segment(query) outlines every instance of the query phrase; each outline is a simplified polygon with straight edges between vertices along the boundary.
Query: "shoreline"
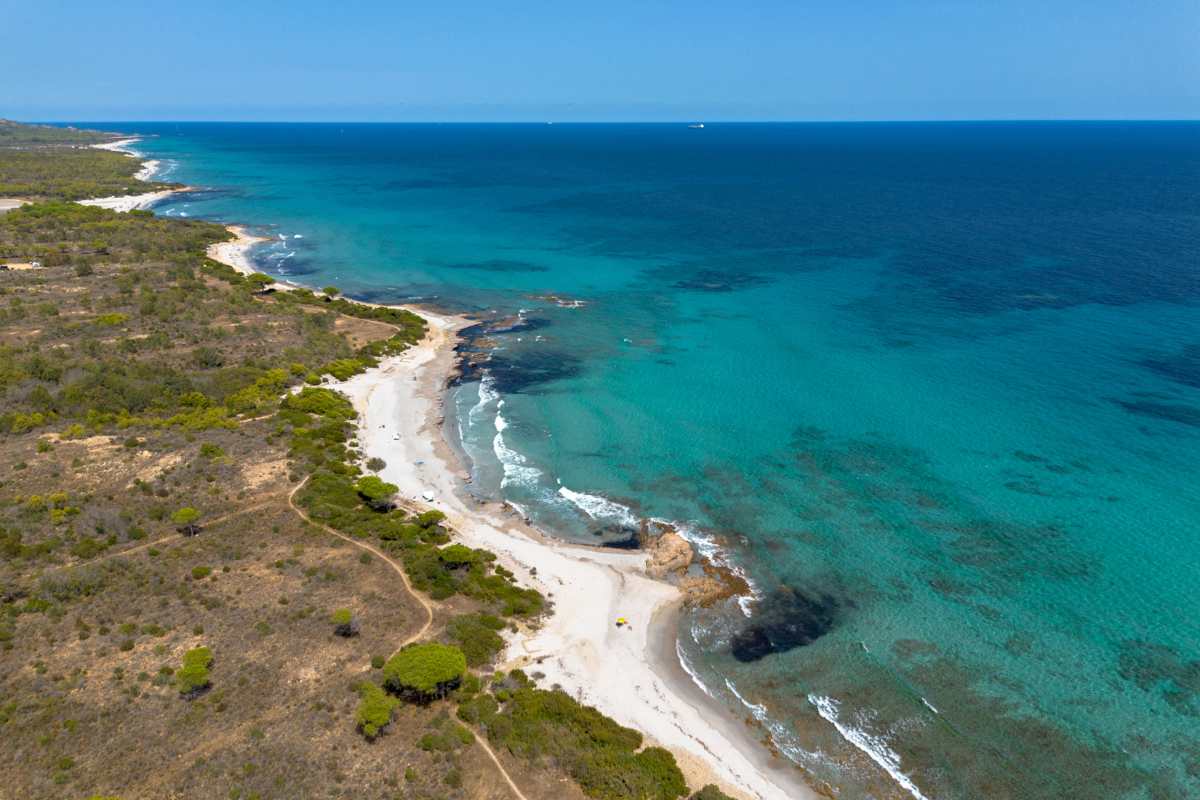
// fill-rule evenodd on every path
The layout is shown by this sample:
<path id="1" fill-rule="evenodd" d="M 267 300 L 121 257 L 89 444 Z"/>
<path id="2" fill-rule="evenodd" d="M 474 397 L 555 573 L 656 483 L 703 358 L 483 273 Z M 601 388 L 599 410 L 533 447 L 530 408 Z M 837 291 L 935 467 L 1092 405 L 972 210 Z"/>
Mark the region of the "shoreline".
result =
<path id="1" fill-rule="evenodd" d="M 425 340 L 346 381 L 325 383 L 348 396 L 358 414 L 358 435 L 364 458 L 379 457 L 387 464 L 378 475 L 396 486 L 409 504 L 443 511 L 459 542 L 489 550 L 526 585 L 539 589 L 551 604 L 550 613 L 537 627 L 521 625 L 517 634 L 509 634 L 499 669 L 523 668 L 617 721 L 640 732 L 647 743 L 670 749 L 694 791 L 712 783 L 739 800 L 817 800 L 819 794 L 803 780 L 798 767 L 766 750 L 737 712 L 701 690 L 680 662 L 676 651 L 683 596 L 676 586 L 645 575 L 647 553 L 573 544 L 540 531 L 503 503 L 481 501 L 463 491 L 469 480 L 460 455 L 446 438 L 445 401 L 447 384 L 455 368 L 458 333 L 478 321 L 405 305 L 397 305 L 421 316 L 429 326 Z M 252 235 L 244 225 L 228 225 L 235 239 L 211 245 L 206 255 L 246 275 L 256 271 L 249 254 L 253 247 L 269 239 Z M 286 291 L 298 285 L 279 280 L 275 286 Z M 630 621 L 620 629 L 613 622 L 619 615 Z M 432 491 L 433 502 L 422 497 Z"/>
<path id="2" fill-rule="evenodd" d="M 184 186 L 179 188 L 155 191 L 136 194 L 91 198 L 77 201 L 79 204 L 104 208 L 122 213 L 138 210 L 147 210 L 176 194 L 195 191 L 194 187 Z M 131 145 L 141 140 L 140 135 L 99 144 L 90 145 L 91 148 L 121 153 L 131 158 L 142 159 L 139 171 L 133 176 L 133 180 L 143 182 L 150 181 L 161 165 L 161 161 L 154 159 L 144 159 L 143 154 L 132 149 Z"/>
<path id="3" fill-rule="evenodd" d="M 475 321 L 409 308 L 427 319 L 429 334 L 420 344 L 345 382 L 329 384 L 349 396 L 359 416 L 359 438 L 365 456 L 382 458 L 387 465 L 378 473 L 412 503 L 443 510 L 459 541 L 495 552 L 501 563 L 553 602 L 552 614 L 537 628 L 525 627 L 509 638 L 501 669 L 523 668 L 627 726 L 642 732 L 647 742 L 671 749 L 694 790 L 714 782 L 736 797 L 776 800 L 817 797 L 790 762 L 775 759 L 751 734 L 734 711 L 702 693 L 674 655 L 683 596 L 675 586 L 645 575 L 646 553 L 576 545 L 546 535 L 497 502 L 483 502 L 462 491 L 468 477 L 444 433 L 444 389 L 455 365 L 454 345 L 459 331 Z M 613 622 L 618 615 L 629 618 L 629 624 L 618 629 Z M 420 498 L 432 491 L 433 503 Z"/>

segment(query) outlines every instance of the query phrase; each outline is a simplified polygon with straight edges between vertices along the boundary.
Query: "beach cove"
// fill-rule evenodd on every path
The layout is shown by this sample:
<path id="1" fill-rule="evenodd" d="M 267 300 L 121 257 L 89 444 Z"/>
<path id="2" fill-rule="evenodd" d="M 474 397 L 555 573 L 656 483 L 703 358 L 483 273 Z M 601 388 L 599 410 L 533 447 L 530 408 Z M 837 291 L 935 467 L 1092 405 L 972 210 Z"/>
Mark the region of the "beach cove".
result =
<path id="1" fill-rule="evenodd" d="M 422 342 L 347 381 L 325 383 L 349 397 L 359 415 L 357 422 L 364 458 L 380 458 L 387 464 L 377 474 L 398 487 L 407 507 L 443 511 L 457 541 L 497 553 L 502 564 L 553 602 L 549 618 L 510 637 L 500 668 L 544 674 L 543 683 L 556 686 L 673 752 L 691 786 L 717 784 L 736 797 L 769 800 L 817 797 L 790 763 L 773 757 L 751 734 L 745 722 L 704 694 L 680 665 L 676 647 L 677 618 L 683 598 L 676 586 L 646 576 L 646 553 L 573 545 L 549 537 L 524 522 L 515 511 L 495 503 L 481 503 L 462 491 L 466 474 L 444 435 L 444 407 L 446 388 L 457 368 L 457 333 L 477 321 L 406 306 L 426 320 L 430 332 Z M 209 257 L 248 275 L 253 271 L 250 250 L 266 241 L 232 225 L 235 240 L 210 247 Z M 618 627 L 613 622 L 620 616 L 628 621 Z"/>

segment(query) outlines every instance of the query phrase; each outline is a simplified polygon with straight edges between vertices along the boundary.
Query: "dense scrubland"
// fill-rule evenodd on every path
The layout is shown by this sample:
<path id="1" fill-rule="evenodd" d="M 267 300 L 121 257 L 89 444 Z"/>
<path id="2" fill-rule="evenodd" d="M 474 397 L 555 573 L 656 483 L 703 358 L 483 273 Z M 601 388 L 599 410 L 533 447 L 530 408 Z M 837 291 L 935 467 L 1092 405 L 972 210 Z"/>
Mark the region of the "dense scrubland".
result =
<path id="1" fill-rule="evenodd" d="M 424 321 L 407 311 L 367 306 L 306 292 L 264 293 L 264 282 L 206 259 L 205 248 L 230 236 L 221 226 L 51 201 L 0 214 L 0 257 L 42 262 L 42 269 L 0 272 L 0 600 L 0 798 L 215 797 L 506 798 L 513 792 L 497 773 L 505 768 L 528 798 L 679 798 L 689 792 L 672 755 L 553 687 L 538 687 L 536 674 L 492 671 L 506 631 L 536 624 L 548 604 L 538 592 L 520 585 L 491 553 L 457 544 L 441 513 L 402 508 L 360 455 L 350 402 L 323 382 L 356 374 L 421 339 Z M 74 160 L 79 151 L 47 139 L 35 152 L 42 164 L 25 170 L 20 197 L 49 198 L 107 191 L 106 166 Z M 66 195 L 61 177 L 74 169 L 81 178 Z M 391 568 L 394 563 L 425 600 L 412 595 Z M 722 797 L 712 786 L 697 796 Z"/>

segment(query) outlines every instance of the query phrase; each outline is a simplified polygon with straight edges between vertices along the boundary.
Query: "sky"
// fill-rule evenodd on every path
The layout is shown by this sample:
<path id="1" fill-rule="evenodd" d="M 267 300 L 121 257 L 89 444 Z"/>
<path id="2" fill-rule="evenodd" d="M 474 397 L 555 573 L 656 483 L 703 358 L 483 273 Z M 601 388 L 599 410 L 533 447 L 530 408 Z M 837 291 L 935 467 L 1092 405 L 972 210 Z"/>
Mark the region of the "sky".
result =
<path id="1" fill-rule="evenodd" d="M 1200 119 L 1200 0 L 740 0 L 459 1 L 311 0 L 97 3 L 92 0 L 0 0 L 0 117 L 33 121 L 189 120 L 472 121 L 1096 119 Z"/>

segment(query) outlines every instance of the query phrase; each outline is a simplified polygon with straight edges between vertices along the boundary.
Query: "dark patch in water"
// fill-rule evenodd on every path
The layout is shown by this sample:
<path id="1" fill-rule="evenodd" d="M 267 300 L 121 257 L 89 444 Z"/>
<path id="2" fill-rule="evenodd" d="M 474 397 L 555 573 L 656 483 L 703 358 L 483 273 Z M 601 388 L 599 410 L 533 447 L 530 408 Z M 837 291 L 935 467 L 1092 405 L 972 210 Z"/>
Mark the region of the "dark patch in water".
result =
<path id="1" fill-rule="evenodd" d="M 1136 401 L 1124 401 L 1116 400 L 1115 402 L 1127 411 L 1135 414 L 1178 423 L 1194 427 L 1200 427 L 1200 408 L 1174 403 L 1165 403 L 1142 400 Z"/>
<path id="2" fill-rule="evenodd" d="M 526 392 L 556 381 L 576 377 L 582 372 L 582 363 L 579 357 L 564 351 L 540 348 L 515 354 L 495 354 L 488 361 L 486 371 L 493 379 L 496 390 L 503 394 L 512 394 Z"/>
<path id="3" fill-rule="evenodd" d="M 637 532 L 631 532 L 622 538 L 613 540 L 602 541 L 601 546 L 608 548 L 623 550 L 637 550 L 641 549 L 641 544 L 639 536 Z M 604 531 L 597 531 L 593 534 L 599 536 L 604 536 Z"/>
<path id="4" fill-rule="evenodd" d="M 745 663 L 753 662 L 774 654 L 809 645 L 834 628 L 836 616 L 842 604 L 830 595 L 809 596 L 803 592 L 784 587 L 774 592 L 762 601 L 752 621 L 732 638 L 731 653 L 739 661 Z"/>
<path id="5" fill-rule="evenodd" d="M 1122 678 L 1133 683 L 1144 691 L 1157 693 L 1179 713 L 1195 717 L 1200 715 L 1200 660 L 1187 660 L 1175 649 L 1164 644 L 1139 640 L 1126 640 L 1120 644 L 1119 673 Z"/>
<path id="6" fill-rule="evenodd" d="M 1168 379 L 1188 386 L 1200 388 L 1200 343 L 1188 345 L 1176 354 L 1158 356 L 1144 359 L 1139 362 L 1142 366 Z"/>
<path id="7" fill-rule="evenodd" d="M 768 279 L 756 274 L 728 271 L 707 269 L 700 271 L 685 279 L 674 282 L 673 287 L 679 289 L 723 293 L 762 286 L 772 282 Z"/>
<path id="8" fill-rule="evenodd" d="M 435 266 L 451 269 L 462 270 L 471 270 L 496 273 L 537 273 L 550 271 L 548 267 L 526 261 L 502 259 L 489 259 L 476 262 L 442 263 L 435 263 Z"/>

